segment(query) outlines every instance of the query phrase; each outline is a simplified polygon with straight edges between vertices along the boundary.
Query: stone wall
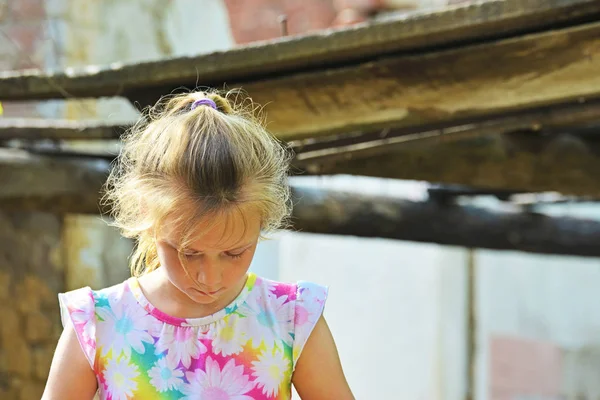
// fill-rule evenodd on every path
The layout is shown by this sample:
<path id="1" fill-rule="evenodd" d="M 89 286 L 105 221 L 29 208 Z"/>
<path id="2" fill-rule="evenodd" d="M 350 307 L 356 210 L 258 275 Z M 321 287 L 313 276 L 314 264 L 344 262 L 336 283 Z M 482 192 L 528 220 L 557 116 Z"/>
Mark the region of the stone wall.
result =
<path id="1" fill-rule="evenodd" d="M 56 345 L 62 329 L 57 293 L 85 286 L 97 289 L 122 281 L 128 277 L 127 258 L 132 249 L 132 243 L 122 237 L 104 221 L 95 216 L 61 216 L 44 213 L 17 213 L 0 211 L 0 400 L 39 400 L 43 391 Z"/>
<path id="2" fill-rule="evenodd" d="M 15 213 L 0 211 L 0 400 L 39 400 L 42 394 L 57 341 L 62 329 L 58 304 L 57 293 L 64 290 L 64 277 L 61 239 L 63 226 L 61 216 L 44 213 Z M 56 21 L 51 14 L 53 9 L 45 7 L 45 0 L 0 0 L 0 70 L 33 68 L 51 66 L 57 59 L 59 50 L 54 44 L 52 26 Z M 3 103 L 5 115 L 11 117 L 42 117 L 45 111 L 34 102 Z"/>
<path id="3" fill-rule="evenodd" d="M 61 331 L 60 314 L 58 304 L 57 293 L 63 290 L 64 274 L 63 270 L 61 238 L 62 223 L 60 217 L 44 213 L 14 213 L 0 212 L 0 400 L 39 400 L 43 390 L 56 344 Z"/>

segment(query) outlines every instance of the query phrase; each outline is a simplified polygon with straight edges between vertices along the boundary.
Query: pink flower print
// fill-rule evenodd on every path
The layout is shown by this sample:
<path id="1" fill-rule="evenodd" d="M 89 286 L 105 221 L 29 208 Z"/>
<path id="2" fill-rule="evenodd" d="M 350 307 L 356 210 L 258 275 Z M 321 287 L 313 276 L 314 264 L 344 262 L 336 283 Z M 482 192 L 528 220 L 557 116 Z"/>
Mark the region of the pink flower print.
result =
<path id="1" fill-rule="evenodd" d="M 185 396 L 182 400 L 193 400 L 197 399 L 210 400 L 254 400 L 245 394 L 254 388 L 254 383 L 249 380 L 249 376 L 244 375 L 244 368 L 242 365 L 236 366 L 234 359 L 230 359 L 221 370 L 219 364 L 210 357 L 207 357 L 205 371 L 197 369 L 193 372 L 187 372 L 186 377 L 189 383 L 183 386 L 181 390 Z"/>
<path id="2" fill-rule="evenodd" d="M 309 322 L 310 313 L 307 311 L 305 307 L 301 306 L 297 306 L 295 310 L 295 326 L 301 326 Z"/>
<path id="3" fill-rule="evenodd" d="M 275 297 L 279 297 L 286 296 L 287 301 L 292 301 L 296 299 L 296 293 L 295 286 L 287 284 L 274 282 L 269 282 L 267 285 L 268 291 L 275 295 Z"/>
<path id="4" fill-rule="evenodd" d="M 297 301 L 295 311 L 295 323 L 297 327 L 309 322 L 313 324 L 316 323 L 324 307 L 326 296 L 326 292 L 321 290 L 317 291 L 311 290 L 312 291 L 302 290 L 305 288 L 300 288 L 300 294 L 301 301 Z"/>
<path id="5" fill-rule="evenodd" d="M 192 359 L 196 359 L 207 351 L 206 346 L 199 340 L 195 327 L 166 326 L 156 344 L 155 354 L 160 354 L 167 350 L 166 357 L 171 365 L 178 365 L 180 361 L 187 369 L 191 364 Z"/>
<path id="6" fill-rule="evenodd" d="M 87 296 L 86 301 L 82 301 L 78 304 L 76 306 L 75 310 L 71 312 L 71 316 L 74 327 L 81 335 L 86 344 L 92 348 L 95 348 L 95 328 L 96 324 L 95 309 L 95 304 L 93 295 L 90 291 L 88 298 Z"/>

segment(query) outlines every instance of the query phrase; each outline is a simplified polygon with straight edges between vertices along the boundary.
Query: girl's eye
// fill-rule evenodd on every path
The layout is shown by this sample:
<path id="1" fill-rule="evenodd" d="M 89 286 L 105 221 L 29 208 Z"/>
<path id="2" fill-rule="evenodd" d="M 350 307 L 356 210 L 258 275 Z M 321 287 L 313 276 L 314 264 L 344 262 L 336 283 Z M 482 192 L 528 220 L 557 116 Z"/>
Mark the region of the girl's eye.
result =
<path id="1" fill-rule="evenodd" d="M 227 255 L 228 256 L 233 259 L 237 259 L 239 258 L 245 253 L 246 249 L 242 251 L 237 253 L 226 253 Z"/>

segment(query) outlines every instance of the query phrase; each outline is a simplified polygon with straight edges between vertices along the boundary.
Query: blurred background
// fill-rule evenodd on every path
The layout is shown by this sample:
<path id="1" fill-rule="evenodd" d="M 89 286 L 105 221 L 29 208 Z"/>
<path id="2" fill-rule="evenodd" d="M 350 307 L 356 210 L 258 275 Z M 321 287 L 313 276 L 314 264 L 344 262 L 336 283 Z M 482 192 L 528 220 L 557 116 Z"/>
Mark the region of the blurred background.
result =
<path id="1" fill-rule="evenodd" d="M 251 269 L 268 278 L 282 280 L 311 280 L 331 287 L 325 313 L 336 340 L 347 377 L 357 399 L 475 400 L 600 400 L 600 260 L 587 254 L 552 254 L 552 248 L 541 251 L 474 248 L 459 238 L 448 239 L 455 244 L 437 244 L 432 240 L 403 240 L 346 234 L 288 232 L 283 232 L 261 244 Z M 267 41 L 341 30 L 363 29 L 371 24 L 440 12 L 452 7 L 467 10 L 469 3 L 451 4 L 445 0 L 77 0 L 1 0 L 0 5 L 0 70 L 24 73 L 29 69 L 77 71 L 85 66 L 141 62 L 232 50 L 241 46 L 258 46 Z M 127 261 L 133 245 L 106 224 L 105 217 L 89 213 L 0 209 L 0 400 L 31 400 L 40 398 L 61 327 L 56 294 L 86 285 L 96 289 L 121 282 L 129 276 Z M 135 107 L 124 98 L 101 98 L 34 101 L 2 101 L 3 119 L 36 120 L 90 120 L 128 124 L 139 115 Z M 341 190 L 362 195 L 422 202 L 430 200 L 432 185 L 423 179 L 406 180 L 342 173 L 325 176 L 298 176 L 291 178 L 296 186 L 320 190 Z M 586 197 L 577 200 L 536 203 L 535 212 L 545 216 L 584 218 L 592 223 L 600 221 L 600 206 Z M 491 214 L 507 210 L 506 200 L 492 192 L 461 195 L 462 205 L 477 207 Z M 117 140 L 97 142 L 70 140 L 67 149 L 84 153 L 113 152 L 118 148 Z M 15 179 L 3 163 L 0 172 L 4 183 Z M 461 10 L 453 17 L 460 22 Z"/>

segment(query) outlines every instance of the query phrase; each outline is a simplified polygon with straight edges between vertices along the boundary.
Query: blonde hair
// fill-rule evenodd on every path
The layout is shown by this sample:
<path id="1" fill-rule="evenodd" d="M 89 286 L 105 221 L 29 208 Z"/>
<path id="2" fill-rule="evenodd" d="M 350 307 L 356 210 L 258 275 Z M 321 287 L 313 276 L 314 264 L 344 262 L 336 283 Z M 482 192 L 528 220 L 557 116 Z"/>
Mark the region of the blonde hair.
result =
<path id="1" fill-rule="evenodd" d="M 108 177 L 103 202 L 110 207 L 115 226 L 119 228 L 123 236 L 137 240 L 130 262 L 131 273 L 136 276 L 157 269 L 159 265 L 154 232 L 168 216 L 183 228 L 185 238 L 189 239 L 194 223 L 203 217 L 238 209 L 250 204 L 261 213 L 261 232 L 270 232 L 283 226 L 290 213 L 290 193 L 287 181 L 290 156 L 284 146 L 265 130 L 264 123 L 255 115 L 257 108 L 248 98 L 236 104 L 228 99 L 233 92 L 221 96 L 215 90 L 183 94 L 162 98 L 156 105 L 145 110 L 146 115 L 123 136 L 123 147 Z M 218 109 L 203 105 L 193 108 L 192 104 L 201 99 L 211 99 Z"/>

